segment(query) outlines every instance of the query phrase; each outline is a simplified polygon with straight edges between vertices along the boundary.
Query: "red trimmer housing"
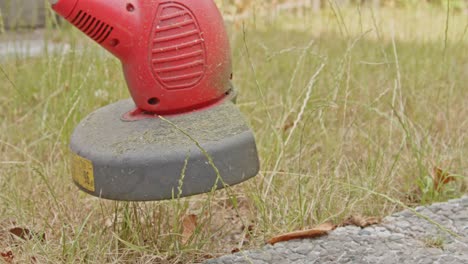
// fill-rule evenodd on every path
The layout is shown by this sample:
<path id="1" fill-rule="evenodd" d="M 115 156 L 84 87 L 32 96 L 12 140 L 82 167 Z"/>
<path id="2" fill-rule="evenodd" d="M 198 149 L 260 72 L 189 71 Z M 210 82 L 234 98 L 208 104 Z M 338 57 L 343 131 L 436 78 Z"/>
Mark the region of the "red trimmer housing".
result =
<path id="1" fill-rule="evenodd" d="M 221 15 L 213 1 L 199 0 L 169 1 L 163 0 L 60 0 L 53 5 L 54 10 L 87 35 L 121 60 L 130 92 L 137 107 L 143 111 L 162 115 L 182 113 L 199 109 L 215 104 L 224 98 L 230 91 L 231 64 L 229 43 Z"/>

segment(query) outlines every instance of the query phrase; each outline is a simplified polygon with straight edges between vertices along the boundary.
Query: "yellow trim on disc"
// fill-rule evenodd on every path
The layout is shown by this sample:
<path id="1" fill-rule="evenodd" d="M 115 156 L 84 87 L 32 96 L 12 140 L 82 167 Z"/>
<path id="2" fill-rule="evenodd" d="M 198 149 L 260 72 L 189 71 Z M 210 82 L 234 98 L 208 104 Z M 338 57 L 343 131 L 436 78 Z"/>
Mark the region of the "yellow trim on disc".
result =
<path id="1" fill-rule="evenodd" d="M 95 191 L 94 174 L 93 165 L 91 161 L 80 156 L 74 153 L 73 152 L 72 163 L 72 176 L 74 181 L 80 186 L 89 191 L 93 192 Z"/>

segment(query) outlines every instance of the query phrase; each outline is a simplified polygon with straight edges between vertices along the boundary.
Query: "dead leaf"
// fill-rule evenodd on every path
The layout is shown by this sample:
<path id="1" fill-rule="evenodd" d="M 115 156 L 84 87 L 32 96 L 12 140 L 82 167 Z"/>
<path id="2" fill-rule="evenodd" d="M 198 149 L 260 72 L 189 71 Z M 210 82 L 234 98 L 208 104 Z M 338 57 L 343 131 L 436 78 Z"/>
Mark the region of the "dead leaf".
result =
<path id="1" fill-rule="evenodd" d="M 28 229 L 24 228 L 16 227 L 9 230 L 10 234 L 11 234 L 24 240 L 31 240 L 35 238 L 35 237 L 40 239 L 40 241 L 45 241 L 45 234 L 39 235 L 32 232 Z"/>
<path id="2" fill-rule="evenodd" d="M 9 230 L 9 232 L 17 237 L 18 237 L 24 240 L 31 240 L 33 239 L 33 235 L 32 235 L 30 230 L 28 229 L 16 227 Z"/>
<path id="3" fill-rule="evenodd" d="M 433 169 L 433 173 L 432 174 L 434 186 L 434 190 L 440 191 L 444 185 L 445 185 L 451 182 L 456 181 L 456 177 L 452 175 L 451 175 L 446 171 L 445 171 L 438 167 L 434 167 Z"/>
<path id="4" fill-rule="evenodd" d="M 381 223 L 381 218 L 377 217 L 369 217 L 355 216 L 351 216 L 346 219 L 341 226 L 357 226 L 363 228 Z"/>
<path id="5" fill-rule="evenodd" d="M 294 128 L 295 121 L 293 116 L 291 115 L 289 115 L 286 119 L 283 125 L 282 129 L 285 133 L 286 132 L 292 128 L 293 126 Z"/>
<path id="6" fill-rule="evenodd" d="M 182 240 L 182 244 L 186 244 L 195 232 L 197 224 L 197 216 L 193 214 L 189 215 L 186 215 L 183 219 L 183 225 Z"/>
<path id="7" fill-rule="evenodd" d="M 256 225 L 252 224 L 247 227 L 243 226 L 242 229 L 245 234 L 245 240 L 248 241 L 251 239 L 251 235 L 254 230 L 255 226 Z"/>
<path id="8" fill-rule="evenodd" d="M 5 262 L 8 263 L 13 263 L 14 256 L 12 251 L 10 250 L 6 252 L 1 252 L 0 255 Z"/>
<path id="9" fill-rule="evenodd" d="M 296 239 L 315 238 L 316 238 L 327 235 L 332 230 L 336 229 L 336 225 L 333 224 L 328 222 L 320 225 L 314 228 L 309 230 L 297 231 L 289 233 L 284 234 L 273 238 L 268 241 L 269 244 L 273 245 L 277 243 L 282 242 L 288 241 Z"/>
<path id="10" fill-rule="evenodd" d="M 291 129 L 294 125 L 294 122 L 290 121 L 289 121 L 285 123 L 283 127 L 283 131 L 286 132 Z"/>

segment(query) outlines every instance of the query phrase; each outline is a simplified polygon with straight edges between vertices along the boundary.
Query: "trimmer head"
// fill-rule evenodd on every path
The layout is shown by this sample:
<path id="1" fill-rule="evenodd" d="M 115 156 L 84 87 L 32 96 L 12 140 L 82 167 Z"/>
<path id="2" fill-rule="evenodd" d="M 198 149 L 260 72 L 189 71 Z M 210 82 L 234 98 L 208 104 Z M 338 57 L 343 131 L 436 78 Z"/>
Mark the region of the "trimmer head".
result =
<path id="1" fill-rule="evenodd" d="M 156 117 L 135 121 L 127 121 L 121 117 L 136 107 L 132 100 L 124 100 L 102 108 L 91 114 L 78 125 L 71 139 L 71 148 L 75 155 L 73 161 L 74 181 L 84 191 L 98 197 L 115 200 L 144 201 L 168 199 L 194 195 L 242 182 L 256 175 L 259 169 L 259 163 L 253 134 L 247 126 L 239 110 L 229 99 L 216 106 L 191 113 L 169 117 L 165 120 Z"/>

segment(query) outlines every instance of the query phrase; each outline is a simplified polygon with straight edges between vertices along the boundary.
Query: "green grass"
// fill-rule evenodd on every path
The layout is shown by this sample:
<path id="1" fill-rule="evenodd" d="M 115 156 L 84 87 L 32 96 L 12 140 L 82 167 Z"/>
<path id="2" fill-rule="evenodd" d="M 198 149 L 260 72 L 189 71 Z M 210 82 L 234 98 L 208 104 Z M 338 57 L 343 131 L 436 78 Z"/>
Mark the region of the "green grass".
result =
<path id="1" fill-rule="evenodd" d="M 429 237 L 424 240 L 424 245 L 425 243 L 426 247 L 432 248 L 436 248 L 444 250 L 444 246 L 445 242 L 443 238 L 437 237 Z"/>
<path id="2" fill-rule="evenodd" d="M 16 225 L 46 236 L 46 240 L 19 241 L 0 234 L 0 252 L 11 249 L 18 263 L 30 262 L 33 257 L 40 263 L 80 262 L 185 263 L 194 262 L 239 248 L 244 249 L 261 246 L 265 240 L 278 233 L 309 227 L 330 220 L 338 222 L 352 214 L 383 216 L 402 209 L 401 204 L 412 206 L 446 200 L 467 193 L 468 79 L 468 56 L 467 17 L 461 14 L 451 14 L 447 25 L 445 12 L 429 9 L 399 11 L 383 9 L 379 12 L 352 9 L 323 12 L 320 16 L 307 13 L 300 15 L 279 14 L 275 17 L 260 17 L 229 25 L 234 61 L 234 81 L 240 93 L 238 104 L 255 132 L 262 165 L 260 174 L 255 179 L 225 191 L 178 200 L 149 203 L 130 203 L 103 201 L 81 193 L 71 182 L 68 145 L 69 137 L 77 123 L 93 110 L 128 96 L 119 62 L 74 30 L 66 28 L 61 32 L 47 31 L 46 39 L 70 43 L 71 49 L 30 59 L 17 55 L 0 59 L 4 73 L 0 72 L 0 231 Z M 188 214 L 198 214 L 198 227 L 188 245 L 181 244 L 181 219 Z M 459 176 L 457 180 L 438 190 L 434 190 L 431 176 L 434 166 Z"/>

